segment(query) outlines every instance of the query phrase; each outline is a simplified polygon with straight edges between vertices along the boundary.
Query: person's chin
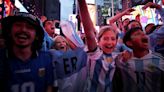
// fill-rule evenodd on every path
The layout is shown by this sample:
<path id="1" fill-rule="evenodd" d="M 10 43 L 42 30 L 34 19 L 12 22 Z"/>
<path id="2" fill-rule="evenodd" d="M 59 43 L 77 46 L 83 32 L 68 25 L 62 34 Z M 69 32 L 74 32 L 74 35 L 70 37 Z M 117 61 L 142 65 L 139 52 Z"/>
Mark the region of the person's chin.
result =
<path id="1" fill-rule="evenodd" d="M 107 49 L 109 50 L 105 50 L 103 51 L 107 54 L 111 54 L 113 51 L 113 49 Z"/>

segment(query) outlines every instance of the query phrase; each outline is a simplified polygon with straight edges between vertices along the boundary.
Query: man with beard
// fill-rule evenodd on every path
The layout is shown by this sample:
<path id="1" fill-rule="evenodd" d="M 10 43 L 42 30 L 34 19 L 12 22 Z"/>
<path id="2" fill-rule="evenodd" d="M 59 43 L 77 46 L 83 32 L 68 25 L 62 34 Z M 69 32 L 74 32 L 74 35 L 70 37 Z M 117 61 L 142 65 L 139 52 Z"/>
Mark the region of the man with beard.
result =
<path id="1" fill-rule="evenodd" d="M 52 58 L 49 52 L 45 52 L 40 50 L 42 46 L 43 41 L 44 31 L 40 24 L 40 23 L 39 19 L 32 15 L 27 13 L 21 13 L 21 12 L 11 16 L 7 17 L 2 20 L 2 33 L 5 40 L 5 42 L 6 48 L 0 51 L 0 79 L 1 83 L 5 86 L 2 92 L 52 92 L 53 76 L 52 62 Z"/>
<path id="2" fill-rule="evenodd" d="M 123 39 L 124 44 L 133 50 L 133 56 L 126 62 L 118 62 L 118 60 L 116 64 L 121 68 L 122 79 L 123 81 L 123 92 L 164 92 L 164 58 L 158 54 L 154 53 L 153 54 L 151 50 L 149 50 L 149 45 L 148 38 L 141 28 L 132 28 L 126 33 Z"/>

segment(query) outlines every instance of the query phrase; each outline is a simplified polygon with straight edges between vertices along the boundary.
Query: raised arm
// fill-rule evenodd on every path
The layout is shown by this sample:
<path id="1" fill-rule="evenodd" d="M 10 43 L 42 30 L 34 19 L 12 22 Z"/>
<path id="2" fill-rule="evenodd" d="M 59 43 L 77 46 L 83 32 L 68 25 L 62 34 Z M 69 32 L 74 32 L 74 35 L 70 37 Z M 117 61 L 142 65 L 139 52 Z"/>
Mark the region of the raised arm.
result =
<path id="1" fill-rule="evenodd" d="M 147 4 L 142 7 L 142 9 L 145 9 L 149 7 L 151 8 L 162 9 L 161 5 L 155 3 L 149 2 Z"/>
<path id="2" fill-rule="evenodd" d="M 84 0 L 77 0 L 79 5 L 80 15 L 82 22 L 82 23 L 84 27 L 84 31 L 86 36 L 86 40 L 88 48 L 89 51 L 93 51 L 97 46 L 96 40 L 95 39 L 96 37 L 94 33 L 95 31 L 95 29 L 91 20 L 87 7 L 86 1 Z"/>
<path id="3" fill-rule="evenodd" d="M 111 24 L 115 22 L 123 16 L 126 15 L 131 15 L 129 14 L 135 10 L 131 8 L 129 8 L 124 11 L 119 13 L 111 18 L 110 17 L 109 23 Z"/>
<path id="4" fill-rule="evenodd" d="M 159 13 L 161 17 L 163 23 L 164 21 L 164 8 L 162 8 L 162 6 L 158 4 L 150 2 L 148 3 L 141 8 L 144 10 L 149 7 L 152 8 L 156 8 L 156 9 Z"/>

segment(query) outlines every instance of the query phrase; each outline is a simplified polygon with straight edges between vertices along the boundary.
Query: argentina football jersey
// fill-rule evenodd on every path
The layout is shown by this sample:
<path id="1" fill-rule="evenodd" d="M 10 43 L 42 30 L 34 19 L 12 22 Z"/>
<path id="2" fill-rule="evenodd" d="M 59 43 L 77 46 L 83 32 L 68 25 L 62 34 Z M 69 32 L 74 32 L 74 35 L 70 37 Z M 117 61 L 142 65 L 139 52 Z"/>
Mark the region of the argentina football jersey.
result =
<path id="1" fill-rule="evenodd" d="M 50 50 L 53 56 L 54 70 L 54 71 L 56 74 L 55 82 L 54 86 L 57 86 L 59 90 L 59 92 L 83 92 L 84 89 L 87 81 L 87 53 L 81 48 L 75 48 L 77 49 L 73 50 L 70 49 L 65 52 L 64 52 L 60 50 Z"/>
<path id="2" fill-rule="evenodd" d="M 12 73 L 9 73 L 9 77 L 8 82 L 9 82 L 8 86 L 8 90 L 11 90 L 6 92 L 46 92 L 48 86 L 53 85 L 53 71 L 52 62 L 52 58 L 50 54 L 51 53 L 43 52 L 38 52 L 37 56 L 34 59 L 33 57 L 29 59 L 25 62 L 24 62 L 17 58 L 13 57 L 12 57 L 7 61 L 10 69 L 9 71 Z"/>
<path id="3" fill-rule="evenodd" d="M 113 78 L 115 71 L 115 63 L 114 59 L 116 55 L 117 56 L 118 55 L 114 53 L 110 54 L 103 54 L 103 52 L 98 49 L 98 50 L 93 53 L 89 53 L 90 57 L 91 60 L 89 65 L 90 67 L 90 77 L 89 75 L 90 79 L 89 92 L 112 92 L 112 86 L 113 86 L 112 84 Z"/>
<path id="4" fill-rule="evenodd" d="M 123 86 L 123 92 L 163 92 L 164 82 L 164 58 L 158 54 L 154 53 L 153 54 L 150 50 L 148 54 L 143 57 L 139 58 L 133 57 L 125 63 L 121 63 L 121 66 L 117 66 L 122 69 L 122 73 L 121 73 L 123 77 L 122 76 Z"/>

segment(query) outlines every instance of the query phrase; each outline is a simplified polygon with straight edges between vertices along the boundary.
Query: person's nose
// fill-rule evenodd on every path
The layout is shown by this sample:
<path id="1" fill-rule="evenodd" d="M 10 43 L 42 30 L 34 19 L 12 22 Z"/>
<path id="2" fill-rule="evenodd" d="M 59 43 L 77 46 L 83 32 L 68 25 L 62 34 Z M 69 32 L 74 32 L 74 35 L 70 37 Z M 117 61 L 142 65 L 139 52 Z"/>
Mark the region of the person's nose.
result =
<path id="1" fill-rule="evenodd" d="M 27 31 L 27 28 L 25 24 L 22 24 L 21 27 L 22 32 L 23 31 Z"/>

